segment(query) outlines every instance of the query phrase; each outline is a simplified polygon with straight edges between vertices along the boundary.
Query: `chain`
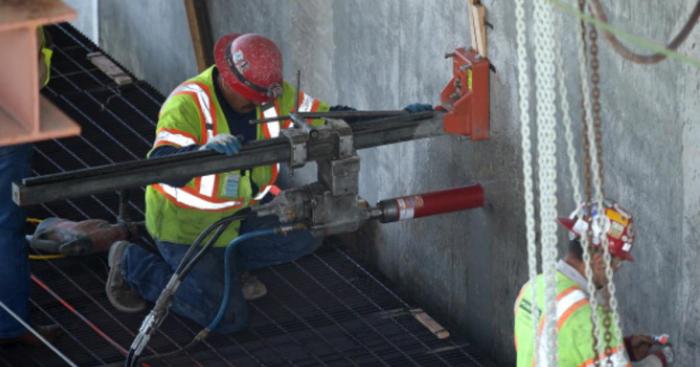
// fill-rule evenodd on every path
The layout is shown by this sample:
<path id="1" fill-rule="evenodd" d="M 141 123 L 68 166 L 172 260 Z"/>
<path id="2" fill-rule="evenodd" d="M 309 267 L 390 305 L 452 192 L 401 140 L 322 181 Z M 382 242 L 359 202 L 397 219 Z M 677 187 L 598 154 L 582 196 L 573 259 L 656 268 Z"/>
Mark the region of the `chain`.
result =
<path id="1" fill-rule="evenodd" d="M 536 287 L 534 281 L 537 275 L 537 253 L 535 223 L 533 179 L 533 172 L 531 150 L 531 125 L 529 109 L 530 84 L 526 38 L 527 32 L 525 17 L 524 0 L 515 0 L 516 25 L 517 35 L 516 39 L 518 63 L 518 87 L 521 127 L 523 175 L 524 206 L 525 212 L 526 236 L 528 256 L 528 273 L 530 281 L 530 298 L 532 302 L 533 335 L 532 340 L 536 342 L 538 333 L 539 308 L 534 306 L 536 302 Z"/>
<path id="2" fill-rule="evenodd" d="M 556 181 L 557 177 L 556 164 L 556 96 L 553 12 L 551 5 L 544 0 L 537 0 L 534 7 L 535 63 L 535 77 L 536 93 L 538 169 L 539 186 L 540 220 L 542 252 L 542 266 L 544 282 L 545 318 L 544 329 L 545 341 L 543 349 L 548 366 L 556 366 L 558 357 L 557 349 L 556 310 L 556 287 L 557 231 L 556 222 L 557 212 Z"/>
<path id="3" fill-rule="evenodd" d="M 579 30 L 580 34 L 578 52 L 578 57 L 579 71 L 581 83 L 582 105 L 582 138 L 584 158 L 584 165 L 583 169 L 584 179 L 584 188 L 585 202 L 590 204 L 592 197 L 591 180 L 591 161 L 589 131 L 591 111 L 591 106 L 587 71 L 586 46 L 586 26 L 582 19 L 579 23 Z M 591 308 L 592 326 L 591 334 L 593 343 L 592 342 L 593 359 L 597 361 L 597 356 L 603 352 L 603 348 L 597 333 L 601 329 L 600 320 L 598 316 L 598 304 L 596 296 L 596 289 L 593 279 L 593 274 L 591 264 L 592 239 L 590 230 L 583 236 L 581 236 L 581 244 L 583 252 L 583 260 L 585 267 L 585 273 L 587 281 L 587 289 Z M 578 215 L 586 218 L 590 218 L 589 207 L 584 206 Z M 585 0 L 579 0 L 578 3 L 580 12 L 585 12 Z M 579 201 L 576 205 L 581 205 Z"/>
<path id="4" fill-rule="evenodd" d="M 602 221 L 604 216 L 602 212 L 603 208 L 602 203 L 604 196 L 604 182 L 602 148 L 602 127 L 600 93 L 600 78 L 597 39 L 598 41 L 598 34 L 595 26 L 591 26 L 589 31 L 591 79 L 593 85 L 592 94 L 593 129 L 595 134 L 595 149 L 597 168 L 598 172 L 594 177 L 594 185 L 596 188 L 596 201 L 598 204 L 599 216 L 601 228 L 604 228 Z M 604 259 L 609 311 L 605 312 L 603 321 L 606 362 L 607 366 L 612 366 L 612 328 L 614 327 L 617 334 L 617 339 L 622 340 L 620 333 L 619 320 L 617 309 L 616 291 L 613 276 L 613 272 L 611 264 L 612 260 L 609 250 L 607 234 L 604 230 L 601 240 L 601 245 L 604 251 Z"/>
<path id="5" fill-rule="evenodd" d="M 595 26 L 591 26 L 589 31 L 590 45 L 589 49 L 590 53 L 591 78 L 592 86 L 592 111 L 594 128 L 597 159 L 598 167 L 598 176 L 596 185 L 600 185 L 601 195 L 604 195 L 603 190 L 604 183 L 602 151 L 602 140 L 600 90 L 600 78 L 598 52 L 597 38 L 598 38 Z"/>
<path id="6" fill-rule="evenodd" d="M 591 96 L 593 101 L 592 106 L 593 127 L 588 129 L 588 138 L 590 147 L 591 167 L 593 174 L 594 201 L 599 212 L 597 216 L 598 226 L 603 229 L 600 244 L 603 250 L 607 291 L 608 309 L 604 314 L 603 326 L 604 330 L 603 340 L 607 366 L 612 366 L 612 330 L 614 326 L 617 340 L 622 340 L 619 316 L 617 309 L 616 290 L 613 278 L 612 260 L 608 245 L 607 231 L 604 220 L 603 206 L 604 194 L 603 189 L 604 183 L 602 147 L 602 126 L 600 96 L 600 80 L 597 39 L 598 35 L 596 28 L 592 26 L 589 31 L 591 79 L 593 86 Z M 600 345 L 596 348 L 600 350 Z"/>

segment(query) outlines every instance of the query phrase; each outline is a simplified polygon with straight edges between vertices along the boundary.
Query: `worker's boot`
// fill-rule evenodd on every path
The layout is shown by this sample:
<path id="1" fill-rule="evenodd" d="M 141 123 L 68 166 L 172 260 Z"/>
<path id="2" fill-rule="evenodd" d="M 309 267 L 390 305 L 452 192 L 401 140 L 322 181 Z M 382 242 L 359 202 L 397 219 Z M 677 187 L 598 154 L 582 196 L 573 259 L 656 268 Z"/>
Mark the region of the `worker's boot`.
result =
<path id="1" fill-rule="evenodd" d="M 11 338 L 0 338 L 0 345 L 6 345 L 19 344 L 32 347 L 43 345 L 43 343 L 39 338 L 29 331 L 27 330 L 26 332 L 19 336 Z M 60 326 L 55 324 L 50 325 L 34 326 L 35 331 L 50 343 L 54 342 L 62 333 Z"/>
<path id="2" fill-rule="evenodd" d="M 249 301 L 261 298 L 267 294 L 267 289 L 265 285 L 255 276 L 247 272 L 243 272 L 240 276 L 241 285 L 244 298 Z"/>
<path id="3" fill-rule="evenodd" d="M 109 273 L 105 287 L 106 294 L 109 301 L 117 310 L 128 313 L 135 313 L 143 311 L 146 307 L 146 303 L 139 293 L 130 287 L 123 275 L 122 266 L 123 256 L 128 247 L 134 245 L 126 241 L 118 241 L 111 245 L 108 256 Z"/>

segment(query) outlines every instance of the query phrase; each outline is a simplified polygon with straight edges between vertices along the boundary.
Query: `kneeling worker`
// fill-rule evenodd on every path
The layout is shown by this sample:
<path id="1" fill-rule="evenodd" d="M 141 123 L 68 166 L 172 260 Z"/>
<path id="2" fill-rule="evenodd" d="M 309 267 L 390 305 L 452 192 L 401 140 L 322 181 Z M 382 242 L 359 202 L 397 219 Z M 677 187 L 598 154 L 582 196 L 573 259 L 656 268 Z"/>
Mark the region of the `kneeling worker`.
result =
<path id="1" fill-rule="evenodd" d="M 237 154 L 242 143 L 277 138 L 281 130 L 290 126 L 289 121 L 250 125 L 249 120 L 287 115 L 291 112 L 319 112 L 349 109 L 343 106 L 332 107 L 283 82 L 282 57 L 278 47 L 270 40 L 257 34 L 227 34 L 215 44 L 215 65 L 181 84 L 172 92 L 160 110 L 155 142 L 148 157 L 156 157 L 206 149 L 229 155 Z M 200 233 L 214 223 L 262 200 L 271 190 L 277 179 L 279 168 L 278 164 L 243 170 L 209 175 L 179 182 L 165 182 L 149 185 L 146 194 L 146 227 L 156 242 L 160 256 L 126 242 L 118 242 L 110 248 L 109 262 L 110 270 L 106 290 L 109 300 L 118 310 L 137 313 L 145 308 L 144 299 L 153 302 L 157 298 L 188 249 Z M 241 234 L 279 225 L 275 219 L 250 218 L 232 223 L 223 233 L 210 251 L 198 263 L 183 281 L 174 297 L 171 310 L 205 327 L 214 318 L 220 303 L 224 280 L 224 250 L 226 245 Z M 247 271 L 295 260 L 316 250 L 321 241 L 307 232 L 297 232 L 285 236 L 279 235 L 263 237 L 243 242 L 237 247 L 235 264 L 239 271 Z M 267 292 L 265 286 L 252 276 L 241 280 L 243 297 L 249 300 L 261 297 Z M 224 333 L 232 331 L 236 314 L 230 307 L 216 331 Z M 430 105 L 409 105 L 409 112 L 432 109 Z M 316 119 L 308 122 L 313 125 L 323 124 L 324 120 Z"/>

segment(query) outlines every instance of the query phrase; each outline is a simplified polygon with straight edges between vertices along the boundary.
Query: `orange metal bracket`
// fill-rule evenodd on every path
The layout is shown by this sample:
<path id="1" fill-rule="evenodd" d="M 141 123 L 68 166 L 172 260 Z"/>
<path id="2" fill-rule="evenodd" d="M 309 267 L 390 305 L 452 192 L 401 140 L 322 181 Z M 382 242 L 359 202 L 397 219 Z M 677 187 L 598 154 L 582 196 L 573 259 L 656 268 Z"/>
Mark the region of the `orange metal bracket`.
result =
<path id="1" fill-rule="evenodd" d="M 40 2 L 30 1 L 0 1 L 0 47 L 3 51 L 3 63 L 0 69 L 0 146 L 74 135 L 80 133 L 80 127 L 46 99 L 40 96 L 38 68 L 39 62 L 37 28 L 45 24 L 61 22 L 75 18 L 76 12 L 58 0 L 45 0 Z"/>
<path id="2" fill-rule="evenodd" d="M 441 106 L 448 111 L 444 117 L 444 130 L 449 133 L 457 134 L 471 137 L 472 140 L 485 140 L 489 138 L 489 62 L 487 58 L 481 56 L 473 49 L 457 48 L 455 52 L 447 55 L 453 59 L 453 78 L 444 88 L 441 94 Z"/>

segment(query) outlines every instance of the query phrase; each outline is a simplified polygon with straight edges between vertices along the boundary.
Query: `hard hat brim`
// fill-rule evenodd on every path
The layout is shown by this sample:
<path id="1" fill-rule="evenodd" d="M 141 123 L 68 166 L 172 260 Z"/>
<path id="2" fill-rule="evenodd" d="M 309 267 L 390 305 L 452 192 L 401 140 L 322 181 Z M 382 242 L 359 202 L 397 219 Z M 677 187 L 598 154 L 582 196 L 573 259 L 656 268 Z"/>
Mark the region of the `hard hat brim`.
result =
<path id="1" fill-rule="evenodd" d="M 577 235 L 579 235 L 578 233 L 573 230 L 576 220 L 566 217 L 560 217 L 556 220 L 558 220 L 559 224 L 569 231 Z"/>

